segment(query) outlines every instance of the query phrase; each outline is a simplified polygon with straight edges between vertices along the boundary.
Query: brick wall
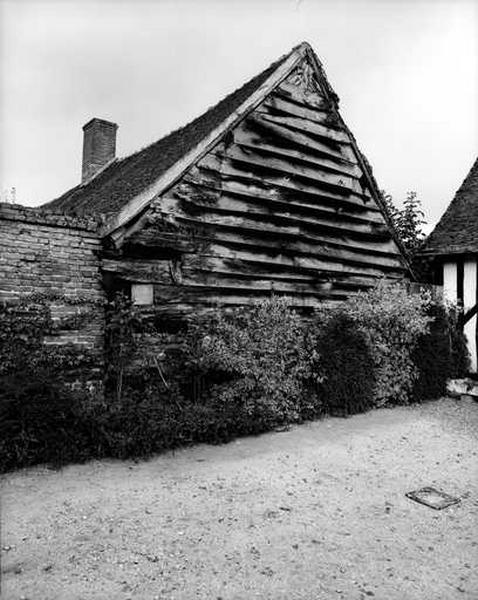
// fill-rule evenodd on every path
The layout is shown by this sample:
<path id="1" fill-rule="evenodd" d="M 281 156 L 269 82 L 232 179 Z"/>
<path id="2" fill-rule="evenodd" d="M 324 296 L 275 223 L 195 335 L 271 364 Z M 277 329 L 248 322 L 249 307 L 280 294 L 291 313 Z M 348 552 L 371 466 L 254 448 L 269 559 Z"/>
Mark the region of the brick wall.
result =
<path id="1" fill-rule="evenodd" d="M 80 348 L 97 352 L 102 355 L 104 332 L 104 312 L 102 304 L 104 297 L 101 280 L 99 255 L 101 242 L 96 233 L 97 226 L 95 221 L 42 212 L 22 206 L 0 203 L 0 301 L 10 301 L 37 293 L 50 297 L 50 307 L 55 326 L 54 334 L 45 341 L 52 344 L 72 343 Z"/>

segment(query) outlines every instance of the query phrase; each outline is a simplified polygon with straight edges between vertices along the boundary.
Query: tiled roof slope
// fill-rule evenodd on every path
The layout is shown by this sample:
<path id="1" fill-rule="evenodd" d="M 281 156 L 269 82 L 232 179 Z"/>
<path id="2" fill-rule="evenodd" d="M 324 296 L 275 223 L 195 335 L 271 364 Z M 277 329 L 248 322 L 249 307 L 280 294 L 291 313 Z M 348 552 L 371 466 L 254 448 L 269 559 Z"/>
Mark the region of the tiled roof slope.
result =
<path id="1" fill-rule="evenodd" d="M 185 126 L 169 134 L 147 147 L 129 156 L 113 162 L 87 184 L 74 187 L 58 198 L 42 206 L 43 210 L 50 210 L 78 216 L 103 214 L 107 215 L 117 212 L 129 201 L 155 181 L 167 170 L 198 144 L 231 114 L 253 93 L 260 87 L 274 70 L 291 55 L 294 50 L 282 57 L 203 114 Z"/>
<path id="2" fill-rule="evenodd" d="M 437 225 L 426 242 L 423 252 L 427 254 L 442 254 L 473 253 L 478 252 L 478 157 L 458 191 Z"/>

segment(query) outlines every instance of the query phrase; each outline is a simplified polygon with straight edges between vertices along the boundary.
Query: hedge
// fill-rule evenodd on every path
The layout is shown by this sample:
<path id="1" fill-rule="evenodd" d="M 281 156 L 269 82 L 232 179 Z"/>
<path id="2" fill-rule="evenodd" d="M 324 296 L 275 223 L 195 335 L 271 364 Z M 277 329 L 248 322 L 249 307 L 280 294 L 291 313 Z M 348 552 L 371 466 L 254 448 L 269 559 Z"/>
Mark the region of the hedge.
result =
<path id="1" fill-rule="evenodd" d="M 107 456 L 121 458 L 147 456 L 158 451 L 199 442 L 221 443 L 239 435 L 254 434 L 329 414 L 345 416 L 377 407 L 421 401 L 443 394 L 446 379 L 467 369 L 466 344 L 458 326 L 456 311 L 430 301 L 426 294 L 410 296 L 402 287 L 382 283 L 341 303 L 318 310 L 312 318 L 304 319 L 290 309 L 285 299 L 274 298 L 252 306 L 194 316 L 182 334 L 182 344 L 170 350 L 167 334 L 159 334 L 125 298 L 119 297 L 109 306 L 107 332 L 108 346 L 105 397 L 93 396 L 85 387 L 77 393 L 59 383 L 58 371 L 66 364 L 74 363 L 74 348 L 55 350 L 41 343 L 52 323 L 45 305 L 36 311 L 26 305 L 19 311 L 0 305 L 0 357 L 7 356 L 0 371 L 0 471 L 46 462 L 57 464 Z M 155 347 L 147 361 L 137 332 L 153 334 L 165 343 L 161 352 Z M 28 365 L 28 382 L 23 376 Z"/>

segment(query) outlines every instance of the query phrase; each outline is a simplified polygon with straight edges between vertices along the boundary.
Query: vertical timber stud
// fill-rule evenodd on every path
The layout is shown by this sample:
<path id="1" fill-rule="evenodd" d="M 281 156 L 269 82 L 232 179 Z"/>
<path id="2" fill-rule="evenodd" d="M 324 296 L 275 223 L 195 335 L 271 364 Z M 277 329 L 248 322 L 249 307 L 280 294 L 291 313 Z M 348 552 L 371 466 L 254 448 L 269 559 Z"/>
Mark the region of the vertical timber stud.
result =
<path id="1" fill-rule="evenodd" d="M 456 285 L 457 293 L 457 303 L 462 309 L 464 305 L 464 257 L 457 257 L 457 281 Z"/>
<path id="2" fill-rule="evenodd" d="M 475 258 L 467 258 L 464 262 L 464 287 L 463 306 L 465 315 L 475 307 L 478 299 L 478 283 L 477 262 Z M 467 338 L 467 343 L 470 353 L 472 364 L 472 370 L 476 370 L 476 364 L 477 342 L 476 338 L 477 332 L 477 327 L 478 319 L 476 314 L 467 320 L 465 318 L 464 331 Z"/>

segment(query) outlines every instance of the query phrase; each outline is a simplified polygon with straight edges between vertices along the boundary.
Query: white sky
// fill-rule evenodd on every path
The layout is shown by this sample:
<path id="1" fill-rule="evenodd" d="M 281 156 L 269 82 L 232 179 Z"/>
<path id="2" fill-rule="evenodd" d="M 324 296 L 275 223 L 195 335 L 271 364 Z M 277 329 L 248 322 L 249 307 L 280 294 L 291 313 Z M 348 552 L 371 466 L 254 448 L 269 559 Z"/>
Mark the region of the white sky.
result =
<path id="1" fill-rule="evenodd" d="M 297 44 L 306 39 L 325 65 L 328 78 L 341 100 L 341 112 L 372 166 L 380 187 L 391 193 L 398 204 L 409 190 L 417 190 L 429 221 L 438 220 L 478 154 L 478 0 L 185 0 L 0 0 L 0 98 L 0 190 L 16 186 L 18 203 L 36 205 L 48 201 L 79 182 L 81 169 L 82 125 L 95 115 L 119 123 L 117 155 L 127 155 L 191 120 Z"/>

